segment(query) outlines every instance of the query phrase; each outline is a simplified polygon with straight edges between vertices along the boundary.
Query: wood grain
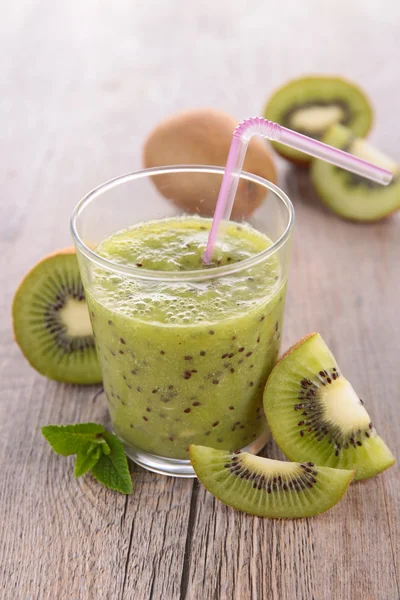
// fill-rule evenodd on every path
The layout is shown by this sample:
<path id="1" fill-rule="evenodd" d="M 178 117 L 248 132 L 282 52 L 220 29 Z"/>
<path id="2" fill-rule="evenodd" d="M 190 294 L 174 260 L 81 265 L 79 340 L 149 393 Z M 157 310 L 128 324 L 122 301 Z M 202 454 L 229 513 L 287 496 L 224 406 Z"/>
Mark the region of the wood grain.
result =
<path id="1" fill-rule="evenodd" d="M 3 10 L 0 41 L 1 93 L 0 306 L 0 509 L 2 532 L 0 544 L 0 597 L 5 600 L 348 600 L 395 600 L 399 598 L 400 480 L 397 466 L 371 481 L 354 485 L 339 505 L 319 518 L 285 522 L 257 519 L 228 509 L 203 490 L 197 482 L 163 478 L 132 467 L 136 493 L 127 499 L 104 489 L 88 477 L 74 481 L 71 460 L 53 456 L 39 434 L 40 425 L 90 420 L 106 422 L 106 410 L 94 388 L 75 388 L 46 381 L 30 369 L 13 342 L 9 315 L 12 296 L 23 273 L 43 254 L 70 243 L 67 220 L 78 198 L 101 181 L 141 166 L 141 145 L 147 132 L 161 117 L 192 106 L 212 106 L 229 112 L 239 119 L 259 112 L 266 97 L 276 85 L 302 72 L 335 72 L 355 79 L 367 89 L 378 112 L 373 140 L 399 160 L 398 96 L 400 92 L 398 35 L 400 4 L 393 0 L 382 10 L 376 2 L 300 2 L 270 3 L 214 1 L 190 4 L 174 0 L 153 3 L 91 0 L 62 3 L 45 0 L 19 0 Z M 304 174 L 280 163 L 281 184 L 295 203 L 297 220 L 286 315 L 284 347 L 313 329 L 321 332 L 366 404 L 377 429 L 399 457 L 399 365 L 400 217 L 366 226 L 340 221 L 321 207 Z M 272 442 L 265 452 L 270 456 L 281 456 Z"/>

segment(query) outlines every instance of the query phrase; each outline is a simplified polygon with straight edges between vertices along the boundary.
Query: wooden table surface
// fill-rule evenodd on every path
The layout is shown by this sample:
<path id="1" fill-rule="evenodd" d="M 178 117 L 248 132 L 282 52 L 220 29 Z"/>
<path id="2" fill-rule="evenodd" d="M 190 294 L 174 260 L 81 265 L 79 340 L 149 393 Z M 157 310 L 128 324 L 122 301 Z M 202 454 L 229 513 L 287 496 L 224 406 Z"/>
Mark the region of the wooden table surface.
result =
<path id="1" fill-rule="evenodd" d="M 135 491 L 129 498 L 107 491 L 88 476 L 74 481 L 71 460 L 55 456 L 39 434 L 41 424 L 106 420 L 106 407 L 95 394 L 99 387 L 69 387 L 45 380 L 28 366 L 12 339 L 9 304 L 23 273 L 47 252 L 71 244 L 67 219 L 82 194 L 106 179 L 140 167 L 143 138 L 159 119 L 186 107 L 211 106 L 230 112 L 238 119 L 257 114 L 273 88 L 293 76 L 307 72 L 340 73 L 358 81 L 372 97 L 377 115 L 372 139 L 400 162 L 399 108 L 400 6 L 398 0 L 383 4 L 362 0 L 265 2 L 224 0 L 193 3 L 176 0 L 145 2 L 90 0 L 81 1 L 21 0 L 3 7 L 1 22 L 1 137 L 0 262 L 1 266 L 0 409 L 0 599 L 5 600 L 300 600 L 395 600 L 399 598 L 399 479 L 397 466 L 368 482 L 354 484 L 338 507 L 317 518 L 286 522 L 253 518 L 224 507 L 193 480 L 169 479 L 132 467 Z M 285 323 L 284 348 L 311 330 L 320 331 L 368 407 L 372 420 L 394 453 L 400 456 L 399 413 L 400 376 L 399 357 L 400 216 L 370 226 L 345 222 L 322 209 L 305 176 L 280 162 L 280 183 L 295 203 L 297 218 Z M 265 450 L 270 457 L 281 456 L 273 442 Z"/>

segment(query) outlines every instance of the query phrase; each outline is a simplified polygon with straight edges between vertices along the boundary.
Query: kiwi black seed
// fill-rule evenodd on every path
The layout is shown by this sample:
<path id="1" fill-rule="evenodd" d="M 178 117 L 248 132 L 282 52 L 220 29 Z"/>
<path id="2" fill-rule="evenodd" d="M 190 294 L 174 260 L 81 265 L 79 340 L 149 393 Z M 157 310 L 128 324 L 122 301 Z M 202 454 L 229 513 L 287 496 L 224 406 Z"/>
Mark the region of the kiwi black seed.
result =
<path id="1" fill-rule="evenodd" d="M 265 517 L 286 518 L 293 518 L 311 516 L 321 513 L 330 508 L 339 501 L 345 492 L 353 476 L 353 472 L 344 470 L 315 466 L 312 462 L 292 463 L 263 458 L 241 451 L 232 452 L 194 445 L 190 445 L 190 458 L 197 476 L 209 492 L 228 505 L 251 514 Z"/>
<path id="2" fill-rule="evenodd" d="M 284 126 L 316 139 L 321 139 L 330 126 L 339 123 L 346 126 L 356 135 L 363 137 L 367 134 L 372 124 L 373 116 L 372 108 L 368 99 L 364 92 L 353 83 L 342 78 L 329 76 L 303 77 L 290 81 L 277 90 L 268 101 L 264 110 L 265 117 Z M 310 164 L 312 158 L 303 153 L 273 141 L 274 148 L 283 156 L 294 163 L 306 166 Z"/>
<path id="3" fill-rule="evenodd" d="M 99 383 L 102 379 L 93 333 L 75 252 L 71 248 L 57 252 L 44 258 L 25 276 L 14 297 L 12 309 L 13 325 L 16 340 L 28 361 L 37 371 L 51 379 L 67 383 L 88 384 Z M 91 320 L 95 323 L 95 315 L 92 310 Z"/>
<path id="4" fill-rule="evenodd" d="M 310 334 L 291 348 L 277 364 L 270 375 L 264 393 L 264 407 L 268 422 L 275 440 L 287 457 L 297 461 L 312 460 L 317 464 L 335 468 L 355 470 L 355 479 L 368 478 L 386 469 L 394 462 L 394 458 L 384 442 L 377 434 L 363 403 L 359 398 L 350 383 L 342 374 L 334 357 L 319 334 Z"/>

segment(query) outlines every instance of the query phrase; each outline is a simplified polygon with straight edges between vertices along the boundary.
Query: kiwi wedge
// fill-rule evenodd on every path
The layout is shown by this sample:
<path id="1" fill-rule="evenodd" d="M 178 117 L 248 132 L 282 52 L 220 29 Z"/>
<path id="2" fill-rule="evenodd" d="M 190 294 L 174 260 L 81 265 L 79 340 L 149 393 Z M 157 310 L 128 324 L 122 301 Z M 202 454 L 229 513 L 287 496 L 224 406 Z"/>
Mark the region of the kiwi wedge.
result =
<path id="1" fill-rule="evenodd" d="M 290 81 L 278 89 L 269 99 L 264 109 L 264 116 L 268 119 L 289 128 L 316 139 L 321 139 L 328 128 L 332 125 L 338 123 L 346 125 L 355 135 L 363 137 L 367 134 L 371 127 L 373 119 L 373 111 L 368 99 L 361 89 L 354 84 L 342 78 L 329 76 L 307 76 Z M 278 143 L 273 142 L 274 149 L 285 158 L 299 165 L 308 166 L 312 158 L 303 153 Z"/>
<path id="2" fill-rule="evenodd" d="M 378 435 L 364 406 L 348 380 L 343 376 L 335 359 L 320 335 L 313 333 L 302 339 L 287 352 L 274 368 L 267 382 L 264 393 L 264 408 L 273 437 L 280 448 L 290 460 L 303 461 L 311 460 L 319 465 L 341 469 L 355 470 L 355 480 L 369 478 L 384 470 L 393 464 L 394 457 L 384 442 Z"/>
<path id="3" fill-rule="evenodd" d="M 75 251 L 71 249 L 65 249 L 43 258 L 25 277 L 18 288 L 13 301 L 12 310 L 13 325 L 15 338 L 23 353 L 33 368 L 50 379 L 66 383 L 85 384 L 101 383 L 102 377 L 96 351 L 94 338 Z"/>
<path id="4" fill-rule="evenodd" d="M 238 122 L 229 114 L 209 108 L 200 108 L 182 112 L 172 116 L 158 124 L 149 134 L 144 144 L 143 155 L 143 163 L 146 168 L 168 165 L 212 165 L 225 167 L 233 134 Z M 152 179 L 159 191 L 170 201 L 190 214 L 197 214 L 201 216 L 213 216 L 222 178 L 199 173 L 158 175 Z M 277 174 L 271 151 L 263 139 L 254 138 L 249 145 L 244 162 L 244 170 L 264 178 L 273 183 L 277 183 Z M 237 220 L 247 219 L 266 198 L 265 188 L 242 178 L 239 183 L 232 211 L 232 217 Z"/>
<path id="5" fill-rule="evenodd" d="M 342 498 L 353 477 L 353 472 L 325 467 L 317 467 L 311 462 L 298 463 L 281 461 L 263 458 L 241 451 L 231 452 L 192 444 L 189 449 L 191 462 L 198 478 L 207 490 L 227 505 L 253 515 L 275 518 L 297 518 L 313 516 L 328 510 Z"/>
<path id="6" fill-rule="evenodd" d="M 377 221 L 400 209 L 400 168 L 394 161 L 377 150 L 364 140 L 353 136 L 352 130 L 340 125 L 335 125 L 328 129 L 322 140 L 328 144 L 346 151 L 392 172 L 394 177 L 389 185 L 383 186 L 317 159 L 313 160 L 310 173 L 312 182 L 321 199 L 333 212 L 347 219 L 361 221 Z"/>

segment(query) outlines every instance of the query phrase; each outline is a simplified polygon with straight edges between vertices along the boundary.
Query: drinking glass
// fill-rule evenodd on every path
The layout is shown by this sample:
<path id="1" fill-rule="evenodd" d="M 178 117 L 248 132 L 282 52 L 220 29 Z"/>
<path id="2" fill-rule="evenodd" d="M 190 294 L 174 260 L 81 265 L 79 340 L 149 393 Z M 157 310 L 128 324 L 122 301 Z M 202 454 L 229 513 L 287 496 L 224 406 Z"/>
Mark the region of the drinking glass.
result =
<path id="1" fill-rule="evenodd" d="M 188 457 L 188 446 L 193 443 L 229 450 L 243 449 L 256 454 L 267 442 L 269 433 L 262 406 L 263 388 L 279 354 L 292 229 L 294 220 L 293 206 L 284 192 L 263 178 L 244 172 L 240 176 L 239 188 L 242 202 L 251 202 L 262 196 L 264 200 L 249 219 L 250 225 L 270 239 L 273 245 L 240 262 L 193 271 L 152 271 L 102 257 L 96 250 L 99 244 L 117 232 L 142 223 L 187 215 L 188 209 L 177 206 L 177 198 L 185 189 L 192 214 L 201 214 L 204 200 L 217 197 L 224 171 L 220 166 L 171 166 L 133 172 L 104 183 L 86 195 L 74 209 L 71 226 L 103 376 L 104 391 L 113 429 L 124 444 L 128 456 L 144 468 L 161 474 L 184 477 L 195 476 Z M 183 319 L 167 318 L 162 322 L 146 317 L 146 306 L 139 316 L 130 310 L 130 303 L 137 303 L 144 295 L 149 303 L 183 298 L 192 311 Z M 213 319 L 197 311 L 201 296 L 214 286 L 225 291 L 230 310 Z M 274 269 L 273 284 L 265 279 L 265 293 L 247 308 L 235 298 L 235 281 L 246 282 L 250 302 L 254 277 L 268 273 L 272 264 Z M 242 220 L 234 223 L 239 237 L 243 224 Z M 171 304 L 169 315 L 175 311 Z"/>

